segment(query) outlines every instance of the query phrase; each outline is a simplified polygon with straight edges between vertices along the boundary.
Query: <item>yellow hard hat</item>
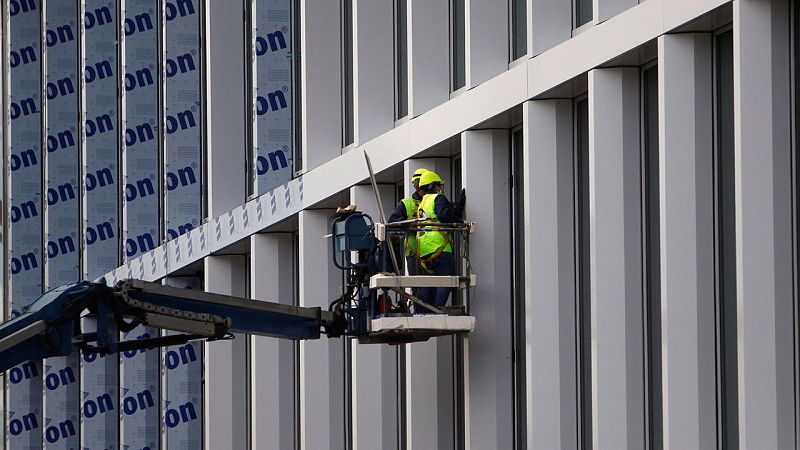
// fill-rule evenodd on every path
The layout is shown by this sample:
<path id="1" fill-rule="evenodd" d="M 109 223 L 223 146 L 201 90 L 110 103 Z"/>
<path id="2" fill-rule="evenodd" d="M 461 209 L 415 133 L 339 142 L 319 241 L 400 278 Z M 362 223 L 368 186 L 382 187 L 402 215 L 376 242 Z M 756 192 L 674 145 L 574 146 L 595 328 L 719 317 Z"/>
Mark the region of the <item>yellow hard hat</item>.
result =
<path id="1" fill-rule="evenodd" d="M 444 183 L 440 176 L 436 173 L 432 171 L 427 171 L 420 176 L 420 181 L 419 183 L 420 187 L 435 183 L 439 183 L 444 185 Z"/>
<path id="2" fill-rule="evenodd" d="M 415 181 L 419 180 L 423 173 L 428 172 L 428 170 L 424 168 L 420 168 L 415 171 L 412 176 L 411 179 L 412 185 Z"/>

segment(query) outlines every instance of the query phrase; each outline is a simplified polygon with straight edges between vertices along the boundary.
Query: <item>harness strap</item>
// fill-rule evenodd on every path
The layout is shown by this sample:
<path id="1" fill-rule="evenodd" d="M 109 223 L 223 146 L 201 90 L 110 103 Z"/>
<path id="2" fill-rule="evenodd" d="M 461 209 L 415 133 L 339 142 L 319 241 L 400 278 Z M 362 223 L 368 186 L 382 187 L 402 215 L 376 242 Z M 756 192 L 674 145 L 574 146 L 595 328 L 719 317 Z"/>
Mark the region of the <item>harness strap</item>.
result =
<path id="1" fill-rule="evenodd" d="M 428 264 L 434 260 L 442 253 L 447 246 L 451 244 L 449 236 L 449 233 L 442 231 L 437 231 L 444 237 L 444 241 L 442 245 L 438 247 L 435 251 L 429 254 L 424 257 L 418 254 L 416 255 L 417 259 L 418 266 L 423 268 L 427 273 L 431 274 L 435 274 L 435 272 L 428 268 Z"/>

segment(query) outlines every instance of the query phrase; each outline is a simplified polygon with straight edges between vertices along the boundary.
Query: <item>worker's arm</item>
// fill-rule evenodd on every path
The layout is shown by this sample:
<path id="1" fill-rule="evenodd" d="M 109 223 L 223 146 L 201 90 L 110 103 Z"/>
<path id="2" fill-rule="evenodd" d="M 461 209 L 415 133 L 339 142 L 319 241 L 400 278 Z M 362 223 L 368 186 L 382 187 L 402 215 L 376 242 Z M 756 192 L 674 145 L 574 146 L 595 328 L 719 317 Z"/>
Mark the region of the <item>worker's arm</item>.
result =
<path id="1" fill-rule="evenodd" d="M 397 204 L 395 209 L 389 217 L 388 222 L 390 223 L 402 221 L 408 219 L 405 204 L 401 201 L 397 203 Z"/>
<path id="2" fill-rule="evenodd" d="M 440 222 L 445 223 L 463 223 L 463 212 L 461 206 L 451 202 L 443 195 L 440 195 L 435 198 L 434 208 L 436 215 Z"/>

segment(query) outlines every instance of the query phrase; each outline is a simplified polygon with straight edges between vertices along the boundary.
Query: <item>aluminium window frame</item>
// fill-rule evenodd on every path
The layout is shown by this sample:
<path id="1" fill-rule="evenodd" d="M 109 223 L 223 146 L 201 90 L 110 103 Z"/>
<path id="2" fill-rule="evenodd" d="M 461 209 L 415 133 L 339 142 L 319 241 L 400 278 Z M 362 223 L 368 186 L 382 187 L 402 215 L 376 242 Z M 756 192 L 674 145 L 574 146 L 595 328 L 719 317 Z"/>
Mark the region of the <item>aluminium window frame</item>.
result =
<path id="1" fill-rule="evenodd" d="M 724 345 L 726 330 L 724 323 L 726 306 L 723 291 L 723 262 L 721 229 L 722 217 L 722 209 L 720 193 L 722 181 L 720 138 L 720 106 L 719 37 L 728 32 L 733 32 L 733 25 L 729 24 L 715 30 L 712 34 L 713 132 L 713 209 L 714 231 L 714 276 L 715 335 L 716 365 L 717 449 L 722 450 L 728 447 L 728 436 L 733 436 L 737 439 L 732 448 L 738 448 L 738 423 L 725 419 L 728 406 L 727 400 L 736 399 L 737 393 L 726 395 L 725 388 L 728 382 L 726 375 L 725 367 L 730 365 L 726 358 Z M 732 374 L 738 388 L 738 375 L 735 369 Z M 735 405 L 738 412 L 738 399 Z M 738 315 L 738 311 L 734 310 L 734 314 Z M 738 346 L 735 339 L 733 344 Z"/>
<path id="2" fill-rule="evenodd" d="M 589 269 L 590 263 L 583 260 L 584 249 L 590 246 L 590 242 L 584 242 L 585 237 L 583 231 L 584 220 L 590 220 L 589 211 L 582 212 L 582 204 L 581 177 L 582 173 L 580 139 L 579 104 L 585 101 L 587 105 L 587 123 L 590 115 L 588 92 L 574 98 L 572 103 L 573 115 L 573 207 L 574 238 L 575 304 L 576 410 L 577 441 L 580 448 L 591 448 L 593 440 L 591 390 L 592 377 L 591 366 L 591 300 L 590 296 L 591 288 L 591 278 L 584 273 Z M 585 195 L 590 196 L 590 181 L 587 177 L 585 181 L 587 185 Z M 584 364 L 584 353 L 588 351 L 588 364 Z M 589 346 L 585 345 L 586 334 L 588 334 Z M 584 300 L 588 301 L 590 305 L 584 305 Z M 592 151 L 587 144 L 587 152 Z M 589 394 L 587 402 L 587 389 Z M 585 317 L 588 311 L 589 317 Z"/>
<path id="3" fill-rule="evenodd" d="M 663 384 L 661 370 L 661 339 L 660 314 L 661 310 L 660 255 L 660 223 L 655 224 L 657 235 L 653 236 L 653 224 L 651 220 L 651 208 L 654 204 L 660 218 L 660 158 L 656 155 L 656 168 L 650 166 L 651 150 L 648 146 L 648 101 L 647 92 L 648 84 L 646 75 L 649 70 L 656 70 L 656 79 L 658 84 L 658 61 L 654 60 L 640 66 L 640 103 L 641 119 L 640 141 L 641 209 L 642 261 L 643 299 L 645 300 L 643 322 L 644 350 L 644 396 L 645 418 L 644 422 L 645 448 L 651 450 L 663 450 L 663 415 L 659 407 L 663 402 L 663 397 L 656 402 L 655 395 L 663 392 Z M 657 179 L 655 203 L 653 202 L 650 179 L 654 168 Z M 658 304 L 653 305 L 651 282 L 658 291 Z M 656 98 L 656 115 L 659 115 L 659 104 Z M 656 266 L 657 274 L 652 272 L 654 261 Z M 654 334 L 654 324 L 658 325 L 657 334 Z M 650 248 L 655 248 L 655 255 L 650 254 Z M 656 245 L 650 245 L 655 237 Z M 660 151 L 658 142 L 655 151 Z M 656 354 L 653 349 L 659 349 Z M 657 123 L 656 133 L 659 132 Z"/>

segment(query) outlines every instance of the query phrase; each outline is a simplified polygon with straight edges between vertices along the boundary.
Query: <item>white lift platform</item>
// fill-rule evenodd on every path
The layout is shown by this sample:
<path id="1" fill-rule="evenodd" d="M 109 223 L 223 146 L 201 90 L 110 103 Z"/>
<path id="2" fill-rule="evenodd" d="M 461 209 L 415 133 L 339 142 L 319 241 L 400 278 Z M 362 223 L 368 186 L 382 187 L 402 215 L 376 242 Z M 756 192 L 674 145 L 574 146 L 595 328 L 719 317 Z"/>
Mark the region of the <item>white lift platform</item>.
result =
<path id="1" fill-rule="evenodd" d="M 379 342 L 407 342 L 424 341 L 431 337 L 473 332 L 475 328 L 476 319 L 472 316 L 468 316 L 461 314 L 424 314 L 385 316 L 371 320 L 369 336 L 360 339 L 360 343 Z M 379 273 L 370 277 L 369 289 L 388 289 L 399 293 L 405 288 L 434 287 L 466 288 L 475 286 L 476 280 L 476 275 L 471 273 L 469 277 L 424 275 L 408 276 L 400 276 L 389 273 Z M 443 312 L 451 311 L 453 309 L 447 308 Z"/>
<path id="2" fill-rule="evenodd" d="M 369 326 L 369 334 L 358 339 L 360 343 L 404 343 L 424 341 L 434 337 L 473 332 L 477 321 L 473 316 L 464 315 L 462 308 L 445 308 L 441 313 L 423 314 L 408 314 L 388 315 L 377 318 L 371 319 Z M 401 276 L 390 273 L 379 273 L 369 277 L 369 289 L 382 289 L 402 293 L 408 288 L 420 288 L 424 287 L 437 288 L 451 288 L 464 289 L 476 286 L 476 274 L 471 274 L 465 277 L 453 276 L 419 275 L 405 275 Z M 413 299 L 414 303 L 419 303 L 418 299 Z"/>
<path id="3" fill-rule="evenodd" d="M 424 341 L 432 337 L 472 332 L 475 328 L 476 319 L 472 316 L 454 316 L 442 314 L 426 314 L 422 315 L 402 316 L 387 316 L 371 320 L 370 333 L 367 337 L 358 339 L 360 343 L 380 342 L 384 343 L 401 342 L 415 342 Z"/>

